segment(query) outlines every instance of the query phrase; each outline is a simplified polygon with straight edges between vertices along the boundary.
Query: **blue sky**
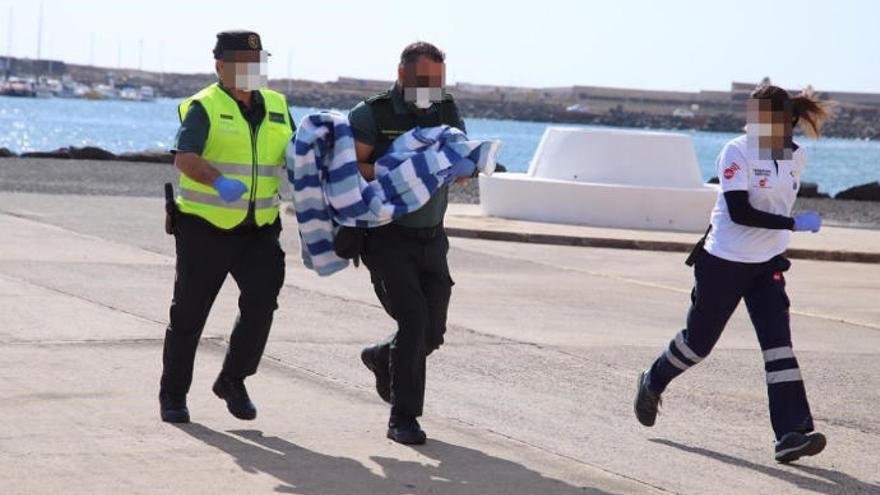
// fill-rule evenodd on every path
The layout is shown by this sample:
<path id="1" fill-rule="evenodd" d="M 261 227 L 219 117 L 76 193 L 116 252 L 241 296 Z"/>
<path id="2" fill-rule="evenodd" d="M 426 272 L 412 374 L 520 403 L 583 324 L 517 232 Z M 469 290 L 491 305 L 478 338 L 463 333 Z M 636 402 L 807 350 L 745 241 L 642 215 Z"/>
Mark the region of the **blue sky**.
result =
<path id="1" fill-rule="evenodd" d="M 812 83 L 817 89 L 880 92 L 880 2 L 868 0 L 818 1 L 757 1 L 543 0 L 536 2 L 457 0 L 418 2 L 401 0 L 271 1 L 196 1 L 44 0 L 43 56 L 74 62 L 111 66 L 138 67 L 141 39 L 143 44 L 143 69 L 201 73 L 214 70 L 210 52 L 216 31 L 232 28 L 256 29 L 272 54 L 269 77 L 286 77 L 289 66 L 294 77 L 330 81 L 341 75 L 377 79 L 394 79 L 398 54 L 406 43 L 420 38 L 435 43 L 448 53 L 448 81 L 527 86 L 566 86 L 575 84 L 676 90 L 727 89 L 732 80 L 756 81 L 768 74 L 777 83 L 794 89 Z M 39 0 L 0 0 L 0 55 L 8 53 L 8 15 L 13 11 L 12 56 L 36 57 Z"/>

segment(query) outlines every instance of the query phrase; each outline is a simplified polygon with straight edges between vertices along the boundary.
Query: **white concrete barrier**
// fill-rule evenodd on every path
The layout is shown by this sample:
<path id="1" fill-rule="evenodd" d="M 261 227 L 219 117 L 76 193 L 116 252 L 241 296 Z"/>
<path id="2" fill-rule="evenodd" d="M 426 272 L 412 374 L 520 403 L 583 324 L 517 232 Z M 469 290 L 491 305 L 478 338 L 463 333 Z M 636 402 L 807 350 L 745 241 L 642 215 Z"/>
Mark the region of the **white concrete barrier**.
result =
<path id="1" fill-rule="evenodd" d="M 487 215 L 513 219 L 610 227 L 703 232 L 708 224 L 710 212 L 717 196 L 718 186 L 703 184 L 691 137 L 679 134 L 639 131 L 548 127 L 526 173 L 498 173 L 479 179 L 482 212 Z"/>

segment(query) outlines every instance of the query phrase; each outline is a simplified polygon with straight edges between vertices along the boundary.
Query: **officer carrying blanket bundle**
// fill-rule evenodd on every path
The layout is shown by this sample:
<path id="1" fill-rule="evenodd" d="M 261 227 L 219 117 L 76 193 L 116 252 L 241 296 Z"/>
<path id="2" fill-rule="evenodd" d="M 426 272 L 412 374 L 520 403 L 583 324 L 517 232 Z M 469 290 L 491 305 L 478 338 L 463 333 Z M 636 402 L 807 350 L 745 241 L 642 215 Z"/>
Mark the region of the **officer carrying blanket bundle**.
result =
<path id="1" fill-rule="evenodd" d="M 294 189 L 293 199 L 300 232 L 304 264 L 324 277 L 347 267 L 348 261 L 334 252 L 334 236 L 341 227 L 373 228 L 385 225 L 424 206 L 438 190 L 460 177 L 469 177 L 479 172 L 490 174 L 495 170 L 495 159 L 500 143 L 496 141 L 471 141 L 462 131 L 447 125 L 413 129 L 395 139 L 387 153 L 375 162 L 375 180 L 366 181 L 359 171 L 352 131 L 345 116 L 329 112 L 321 112 L 304 117 L 288 150 L 288 177 Z"/>

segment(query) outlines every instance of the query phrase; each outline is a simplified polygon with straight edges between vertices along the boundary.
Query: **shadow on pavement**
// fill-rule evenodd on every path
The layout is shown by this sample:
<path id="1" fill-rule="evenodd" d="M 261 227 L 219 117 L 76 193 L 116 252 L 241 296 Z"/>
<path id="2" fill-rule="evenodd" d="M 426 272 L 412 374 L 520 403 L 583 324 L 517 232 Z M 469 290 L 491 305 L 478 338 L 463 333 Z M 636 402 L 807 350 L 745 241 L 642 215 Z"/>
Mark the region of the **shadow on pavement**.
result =
<path id="1" fill-rule="evenodd" d="M 653 438 L 651 442 L 675 448 L 687 452 L 702 455 L 729 464 L 749 469 L 791 483 L 801 489 L 826 494 L 855 493 L 880 493 L 880 484 L 865 482 L 844 473 L 835 470 L 795 464 L 788 465 L 786 469 L 777 468 L 770 465 L 759 464 L 743 459 L 700 447 L 689 446 L 665 439 Z M 813 476 L 804 476 L 789 469 L 796 469 Z"/>
<path id="2" fill-rule="evenodd" d="M 371 457 L 384 470 L 384 476 L 376 474 L 354 459 L 330 456 L 306 449 L 279 437 L 266 436 L 259 430 L 231 430 L 227 432 L 216 431 L 198 423 L 177 426 L 180 430 L 203 442 L 232 456 L 245 473 L 265 473 L 280 481 L 277 492 L 307 495 L 341 495 L 364 494 L 399 495 L 418 493 L 465 495 L 490 495 L 498 493 L 531 493 L 545 495 L 602 495 L 608 492 L 588 487 L 579 487 L 546 477 L 517 463 L 488 455 L 479 451 L 432 439 L 425 445 L 416 449 L 420 454 L 433 460 L 437 466 L 385 457 Z"/>

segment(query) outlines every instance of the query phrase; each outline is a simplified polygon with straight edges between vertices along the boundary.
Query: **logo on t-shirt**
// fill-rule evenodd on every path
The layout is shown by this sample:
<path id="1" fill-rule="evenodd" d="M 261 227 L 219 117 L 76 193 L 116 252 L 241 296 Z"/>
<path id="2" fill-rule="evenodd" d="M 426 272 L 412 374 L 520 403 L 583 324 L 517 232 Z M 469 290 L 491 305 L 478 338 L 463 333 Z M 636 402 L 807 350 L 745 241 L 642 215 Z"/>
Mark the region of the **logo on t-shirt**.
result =
<path id="1" fill-rule="evenodd" d="M 733 162 L 731 166 L 725 169 L 723 173 L 725 180 L 731 180 L 741 168 L 736 162 Z"/>
<path id="2" fill-rule="evenodd" d="M 758 186 L 761 188 L 766 188 L 768 180 L 767 177 L 762 177 L 758 182 Z"/>

